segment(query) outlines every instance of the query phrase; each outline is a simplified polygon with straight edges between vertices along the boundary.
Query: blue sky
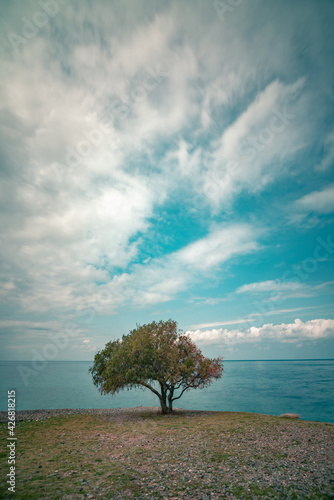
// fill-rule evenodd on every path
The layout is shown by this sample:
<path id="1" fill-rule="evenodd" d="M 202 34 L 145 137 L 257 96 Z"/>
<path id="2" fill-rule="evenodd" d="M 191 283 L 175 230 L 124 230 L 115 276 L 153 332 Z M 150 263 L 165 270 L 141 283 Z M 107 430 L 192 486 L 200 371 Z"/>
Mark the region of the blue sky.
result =
<path id="1" fill-rule="evenodd" d="M 334 185 L 333 44 L 334 3 L 329 1 L 232 2 L 190 1 L 52 1 L 36 2 L 1 2 L 1 245 L 1 315 L 0 326 L 1 358 L 7 360 L 90 360 L 108 340 L 118 338 L 139 324 L 172 317 L 194 340 L 206 355 L 235 359 L 330 358 L 334 356 L 333 273 L 334 249 Z"/>

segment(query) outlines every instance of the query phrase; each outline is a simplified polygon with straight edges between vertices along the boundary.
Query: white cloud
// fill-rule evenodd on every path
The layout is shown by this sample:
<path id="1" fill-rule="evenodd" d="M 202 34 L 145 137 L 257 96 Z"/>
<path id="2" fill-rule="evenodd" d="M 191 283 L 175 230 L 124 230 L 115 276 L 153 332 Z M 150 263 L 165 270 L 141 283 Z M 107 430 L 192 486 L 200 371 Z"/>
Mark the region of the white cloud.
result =
<path id="1" fill-rule="evenodd" d="M 32 263 L 29 276 L 32 281 L 32 289 L 27 295 L 24 290 L 13 290 L 12 300 L 17 300 L 29 311 L 39 311 L 49 309 L 67 311 L 75 310 L 80 314 L 81 309 L 112 314 L 124 307 L 146 307 L 175 299 L 178 294 L 212 277 L 212 272 L 216 272 L 221 264 L 233 258 L 253 251 L 257 248 L 256 237 L 258 233 L 251 225 L 237 224 L 224 227 L 216 227 L 205 237 L 177 251 L 161 257 L 156 257 L 145 263 L 131 265 L 128 271 L 109 276 L 107 271 L 90 266 L 83 267 L 83 263 L 73 263 L 74 269 L 67 275 L 67 267 L 71 261 L 72 255 L 68 256 L 66 262 L 57 265 L 56 256 L 50 249 L 49 261 L 53 268 L 53 282 L 49 283 L 49 275 L 45 275 L 44 267 L 39 271 L 38 266 Z M 90 259 L 95 255 L 90 253 Z M 31 255 L 36 255 L 36 251 Z"/>
<path id="2" fill-rule="evenodd" d="M 155 2 L 130 2 L 127 10 L 112 2 L 108 11 L 104 2 L 91 6 L 73 1 L 50 21 L 53 28 L 41 29 L 14 58 L 4 52 L 1 73 L 2 97 L 0 101 L 3 161 L 1 196 L 4 209 L 3 239 L 0 249 L 2 265 L 0 280 L 4 284 L 1 296 L 18 311 L 48 311 L 53 315 L 96 304 L 112 312 L 125 303 L 143 306 L 170 300 L 234 257 L 259 250 L 259 231 L 254 231 L 255 224 L 232 224 L 213 228 L 207 236 L 163 257 L 154 256 L 145 264 L 132 264 L 138 255 L 143 236 L 151 230 L 161 204 L 167 201 L 189 208 L 199 193 L 208 200 L 214 213 L 243 190 L 255 192 L 289 170 L 282 163 L 307 142 L 313 121 L 307 120 L 311 96 L 306 92 L 302 69 L 292 71 L 291 44 L 295 34 L 294 17 L 275 10 L 281 21 L 274 30 L 265 31 L 268 42 L 264 48 L 261 17 L 245 4 L 224 28 L 214 10 L 191 3 L 167 5 L 158 9 Z M 270 124 L 275 108 L 282 112 L 285 106 L 294 117 L 289 127 L 275 135 L 269 145 L 257 153 L 254 164 L 240 156 L 240 143 L 253 134 L 257 135 Z M 65 166 L 68 150 L 83 150 L 82 141 L 107 120 L 111 121 L 109 131 L 88 155 L 82 154 L 77 166 Z M 238 159 L 241 168 L 230 174 L 230 182 L 219 184 L 228 161 Z M 142 97 L 137 93 L 149 76 L 152 69 L 163 72 Z M 122 100 L 126 115 L 122 120 L 110 104 L 116 99 Z M 282 24 L 286 34 L 272 56 L 272 44 L 276 42 Z M 52 166 L 55 162 L 65 164 L 59 178 Z M 24 12 L 17 8 L 10 18 L 20 20 Z M 249 43 L 249 29 L 253 34 L 253 44 Z M 204 88 L 199 92 L 198 84 L 201 80 Z"/>
<path id="3" fill-rule="evenodd" d="M 259 232 L 253 226 L 245 224 L 236 224 L 223 227 L 216 227 L 205 237 L 177 251 L 160 258 L 153 259 L 145 265 L 138 264 L 132 267 L 131 272 L 116 276 L 106 288 L 110 298 L 110 304 L 125 303 L 132 303 L 141 307 L 171 300 L 176 297 L 178 293 L 182 292 L 211 275 L 212 271 L 217 271 L 220 265 L 232 258 L 254 251 L 257 247 L 256 239 Z"/>
<path id="4" fill-rule="evenodd" d="M 283 281 L 279 279 L 274 280 L 269 280 L 261 282 L 257 282 L 243 285 L 237 289 L 235 293 L 240 294 L 244 294 L 246 293 L 255 295 L 269 293 L 270 295 L 270 300 L 276 300 L 292 298 L 308 297 L 315 293 L 315 292 L 311 286 L 298 281 Z"/>
<path id="5" fill-rule="evenodd" d="M 270 339 L 282 342 L 298 342 L 302 340 L 316 340 L 334 337 L 334 320 L 330 319 L 316 319 L 304 322 L 297 318 L 293 323 L 287 324 L 283 323 L 279 325 L 267 324 L 260 327 L 251 327 L 245 330 L 233 330 L 221 329 L 187 331 L 186 333 L 191 337 L 193 341 L 202 344 L 229 344 L 249 342 L 259 342 L 263 339 Z"/>
<path id="6" fill-rule="evenodd" d="M 283 281 L 279 279 L 274 280 L 269 280 L 261 282 L 257 282 L 243 285 L 234 292 L 238 294 L 246 293 L 255 295 L 260 294 L 271 293 L 271 301 L 275 302 L 275 299 L 284 298 L 308 297 L 320 294 L 328 294 L 333 284 L 333 281 L 324 282 L 317 285 L 311 285 L 298 281 Z"/>
<path id="7" fill-rule="evenodd" d="M 139 178 L 133 179 L 125 175 L 113 186 L 108 184 L 97 186 L 92 184 L 89 197 L 76 188 L 71 192 L 57 195 L 45 205 L 45 193 L 33 188 L 32 197 L 26 201 L 26 211 L 20 219 L 13 220 L 12 216 L 8 216 L 8 236 L 0 249 L 3 259 L 7 264 L 13 285 L 6 293 L 7 297 L 18 298 L 27 309 L 41 310 L 51 307 L 67 310 L 79 304 L 83 296 L 91 293 L 96 287 L 95 282 L 108 282 L 110 274 L 115 267 L 124 267 L 135 257 L 140 240 L 139 234 L 148 230 L 147 218 L 151 217 L 154 195 Z M 22 279 L 24 275 L 25 286 L 22 290 Z M 42 207 L 39 213 L 35 213 L 38 206 Z M 31 288 L 27 294 L 27 287 Z"/>
<path id="8" fill-rule="evenodd" d="M 306 213 L 315 212 L 319 214 L 328 214 L 334 212 L 334 184 L 332 184 L 319 191 L 314 191 L 306 195 L 299 199 L 295 201 L 295 206 L 297 209 Z"/>
<path id="9" fill-rule="evenodd" d="M 306 286 L 299 282 L 283 282 L 277 279 L 275 280 L 269 280 L 261 282 L 257 282 L 243 285 L 237 289 L 235 293 L 247 293 L 276 292 L 289 292 L 302 289 Z"/>
<path id="10" fill-rule="evenodd" d="M 199 329 L 217 326 L 228 325 L 238 324 L 249 323 L 249 318 L 239 318 L 235 319 L 219 322 L 204 323 L 192 325 L 189 327 L 197 330 L 195 331 L 199 331 Z"/>
<path id="11" fill-rule="evenodd" d="M 208 197 L 214 208 L 232 200 L 236 194 L 245 189 L 251 192 L 259 192 L 269 183 L 285 174 L 288 159 L 292 157 L 297 151 L 305 146 L 305 138 L 308 134 L 309 123 L 300 123 L 303 103 L 305 98 L 302 93 L 305 79 L 301 78 L 292 84 L 287 85 L 276 80 L 269 84 L 263 91 L 258 93 L 256 97 L 248 107 L 223 133 L 220 141 L 212 143 L 214 148 L 208 168 L 202 181 L 202 190 Z"/>
<path id="12" fill-rule="evenodd" d="M 259 248 L 254 240 L 255 234 L 253 226 L 240 224 L 228 227 L 219 228 L 211 233 L 208 237 L 204 238 L 189 245 L 175 254 L 176 259 L 183 265 L 190 266 L 194 269 L 203 271 L 219 264 L 236 255 L 240 255 L 251 252 Z"/>
<path id="13" fill-rule="evenodd" d="M 246 323 L 249 324 L 254 321 L 258 317 L 266 316 L 279 315 L 283 313 L 291 313 L 312 308 L 314 307 L 298 307 L 300 308 L 277 309 L 269 310 L 265 312 L 257 312 L 251 313 L 249 317 L 245 318 L 238 318 L 230 320 L 227 320 L 219 322 L 213 322 L 205 323 L 190 325 L 189 328 L 197 330 L 210 327 L 227 325 L 242 324 Z"/>
<path id="14" fill-rule="evenodd" d="M 237 118 L 237 119 L 224 133 L 222 139 L 222 149 L 224 156 L 231 159 L 239 155 L 239 148 L 241 140 L 252 132 L 255 127 L 263 126 L 277 104 L 278 99 L 280 94 L 284 88 L 278 81 L 275 81 L 270 84 L 261 92 L 257 95 L 255 100 L 251 103 L 245 112 Z"/>
<path id="15" fill-rule="evenodd" d="M 6 291 L 6 298 L 30 311 L 73 309 L 91 300 L 103 288 L 97 283 L 108 283 L 115 268 L 126 268 L 137 255 L 141 234 L 147 233 L 155 208 L 163 203 L 174 181 L 168 172 L 152 174 L 152 158 L 143 172 L 137 167 L 157 137 L 177 131 L 189 118 L 195 108 L 188 90 L 189 81 L 198 74 L 196 59 L 192 47 L 182 42 L 177 58 L 170 39 L 175 29 L 170 14 L 158 14 L 149 21 L 144 17 L 130 36 L 120 36 L 120 31 L 106 29 L 106 45 L 86 37 L 80 40 L 80 25 L 86 17 L 81 10 L 79 14 L 70 7 L 66 12 L 66 22 L 73 16 L 73 23 L 78 26 L 66 49 L 57 43 L 59 54 L 55 57 L 53 40 L 39 33 L 16 57 L 6 62 L 6 69 L 2 69 L 3 97 L 1 103 L 6 151 L 13 146 L 18 153 L 11 158 L 8 165 L 9 172 L 15 179 L 2 183 L 1 195 L 7 210 L 4 227 L 7 235 L 0 249 L 2 261 L 7 263 L 1 279 L 12 284 Z M 138 293 L 136 301 L 164 301 L 176 289 L 184 286 L 178 278 L 166 278 L 163 283 L 164 293 L 159 295 L 155 283 L 142 299 Z M 88 144 L 87 136 L 100 127 L 106 120 L 110 120 L 110 132 L 106 133 L 101 144 L 93 145 L 89 154 L 78 154 Z M 123 99 L 127 117 L 119 122 L 109 103 L 116 98 Z M 97 21 L 106 28 L 101 10 L 97 6 L 93 13 L 88 12 L 90 21 Z M 67 162 L 69 148 L 80 161 L 76 164 Z M 143 89 L 143 81 L 149 84 L 143 99 L 135 92 Z M 71 75 L 65 73 L 63 64 L 71 68 Z M 157 78 L 149 76 L 154 71 L 158 72 Z M 54 22 L 65 22 L 62 16 Z M 56 161 L 58 172 L 53 168 Z"/>

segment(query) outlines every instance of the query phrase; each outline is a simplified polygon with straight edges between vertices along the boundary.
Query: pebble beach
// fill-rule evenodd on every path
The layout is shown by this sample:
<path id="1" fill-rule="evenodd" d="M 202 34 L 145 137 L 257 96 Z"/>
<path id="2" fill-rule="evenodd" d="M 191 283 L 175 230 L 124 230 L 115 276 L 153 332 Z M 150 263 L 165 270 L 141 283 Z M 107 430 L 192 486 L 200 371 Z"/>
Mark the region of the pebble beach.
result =
<path id="1" fill-rule="evenodd" d="M 134 408 L 34 410 L 17 412 L 17 421 L 35 422 L 34 426 L 43 425 L 43 421 L 55 417 L 98 416 L 97 421 L 104 421 L 104 425 L 117 425 L 117 429 L 126 429 L 126 433 L 113 431 L 96 433 L 92 428 L 92 435 L 96 443 L 96 451 L 113 463 L 121 465 L 124 471 L 131 471 L 133 484 L 137 485 L 140 495 L 135 497 L 131 488 L 125 491 L 120 488 L 119 493 L 107 498 L 163 498 L 205 500 L 220 498 L 289 498 L 293 499 L 312 498 L 334 498 L 334 425 L 320 422 L 302 421 L 296 418 L 282 418 L 256 414 L 224 412 L 195 411 L 175 409 L 175 414 L 159 416 L 159 407 L 136 407 Z M 105 498 L 109 490 L 105 483 L 91 483 L 85 479 L 80 493 L 61 498 Z M 179 421 L 185 422 L 186 432 L 179 433 L 173 430 Z M 145 460 L 143 454 L 136 455 L 138 451 L 149 454 L 150 460 Z M 1 422 L 6 421 L 6 412 L 0 412 Z M 160 431 L 161 422 L 165 429 L 163 435 Z M 16 429 L 19 436 L 20 423 Z"/>
<path id="2" fill-rule="evenodd" d="M 84 414 L 85 415 L 95 415 L 110 418 L 123 416 L 125 418 L 130 415 L 150 412 L 158 414 L 159 412 L 159 407 L 141 406 L 126 408 L 96 409 L 50 409 L 28 410 L 16 411 L 16 421 L 21 421 L 25 420 L 30 421 L 40 421 L 51 417 L 55 417 Z M 7 422 L 7 412 L 1 410 L 0 415 L 0 422 Z"/>

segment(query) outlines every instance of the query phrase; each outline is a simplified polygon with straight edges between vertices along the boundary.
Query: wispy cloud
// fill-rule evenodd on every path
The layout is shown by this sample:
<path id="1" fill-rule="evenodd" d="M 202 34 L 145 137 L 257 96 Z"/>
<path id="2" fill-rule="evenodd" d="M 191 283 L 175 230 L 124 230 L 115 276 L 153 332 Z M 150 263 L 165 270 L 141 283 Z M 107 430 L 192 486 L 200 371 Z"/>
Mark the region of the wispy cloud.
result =
<path id="1" fill-rule="evenodd" d="M 191 299 L 190 298 L 188 302 L 194 304 L 198 304 L 209 305 L 211 306 L 219 304 L 223 302 L 225 302 L 229 299 L 222 297 L 195 297 Z"/>
<path id="2" fill-rule="evenodd" d="M 325 282 L 312 286 L 300 281 L 285 281 L 278 279 L 274 280 L 269 280 L 261 282 L 257 282 L 243 285 L 234 292 L 237 294 L 250 294 L 259 295 L 269 293 L 274 298 L 276 294 L 285 298 L 298 297 L 308 297 L 323 293 L 328 293 L 333 285 L 332 281 Z"/>
<path id="3" fill-rule="evenodd" d="M 257 282 L 243 285 L 237 289 L 235 293 L 249 293 L 274 292 L 278 291 L 279 292 L 289 292 L 302 289 L 306 286 L 298 281 L 292 282 L 283 282 L 277 279 L 278 280 L 269 280 L 261 282 Z"/>
<path id="4" fill-rule="evenodd" d="M 250 225 L 237 224 L 229 227 L 218 228 L 206 237 L 189 245 L 175 254 L 175 258 L 179 261 L 181 265 L 189 266 L 200 271 L 204 271 L 216 266 L 236 255 L 252 252 L 259 247 L 254 240 L 255 234 L 254 228 Z"/>
<path id="5" fill-rule="evenodd" d="M 257 249 L 256 236 L 259 232 L 250 225 L 242 224 L 236 224 L 223 227 L 216 227 L 206 236 L 177 251 L 159 258 L 153 259 L 145 265 L 136 264 L 128 273 L 115 277 L 108 287 L 111 297 L 118 296 L 118 301 L 130 302 L 141 307 L 156 303 L 168 301 L 176 297 L 178 293 L 186 290 L 195 284 L 204 281 L 225 262 L 242 255 L 250 253 Z"/>
<path id="6" fill-rule="evenodd" d="M 314 191 L 304 196 L 296 201 L 295 204 L 296 208 L 301 211 L 307 213 L 313 212 L 321 214 L 326 214 L 334 212 L 334 184 L 332 184 L 319 191 Z"/>
<path id="7" fill-rule="evenodd" d="M 254 318 L 258 317 L 266 316 L 279 315 L 283 313 L 294 313 L 298 311 L 307 310 L 311 307 L 298 307 L 296 308 L 291 308 L 271 310 L 264 312 L 252 312 L 249 317 L 232 319 L 230 320 L 226 320 L 219 322 L 203 323 L 191 325 L 187 328 L 198 330 L 196 329 L 201 329 L 210 327 L 219 326 L 238 324 L 243 324 L 247 323 L 248 324 L 254 322 Z"/>

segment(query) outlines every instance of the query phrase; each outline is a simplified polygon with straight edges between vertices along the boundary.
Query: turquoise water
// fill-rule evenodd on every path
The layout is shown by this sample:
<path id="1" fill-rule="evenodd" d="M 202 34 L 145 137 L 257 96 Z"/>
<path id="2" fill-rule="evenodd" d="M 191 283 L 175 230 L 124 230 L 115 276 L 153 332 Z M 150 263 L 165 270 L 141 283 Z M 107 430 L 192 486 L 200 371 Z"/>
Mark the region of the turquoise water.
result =
<path id="1" fill-rule="evenodd" d="M 230 411 L 241 411 L 279 415 L 287 412 L 298 413 L 302 419 L 324 421 L 334 423 L 334 360 L 290 360 L 278 361 L 224 361 L 224 377 L 205 390 L 191 390 L 174 403 L 178 406 L 187 409 Z M 7 390 L 16 389 L 16 410 L 70 408 L 103 408 L 130 407 L 139 405 L 158 406 L 158 398 L 148 390 L 125 390 L 115 396 L 101 396 L 93 384 L 88 369 L 93 362 L 50 362 L 43 366 L 39 366 L 39 371 L 33 370 L 32 362 L 0 362 L 0 386 L 1 390 L 0 409 L 7 410 Z M 25 381 L 21 375 L 19 369 L 25 373 Z"/>

